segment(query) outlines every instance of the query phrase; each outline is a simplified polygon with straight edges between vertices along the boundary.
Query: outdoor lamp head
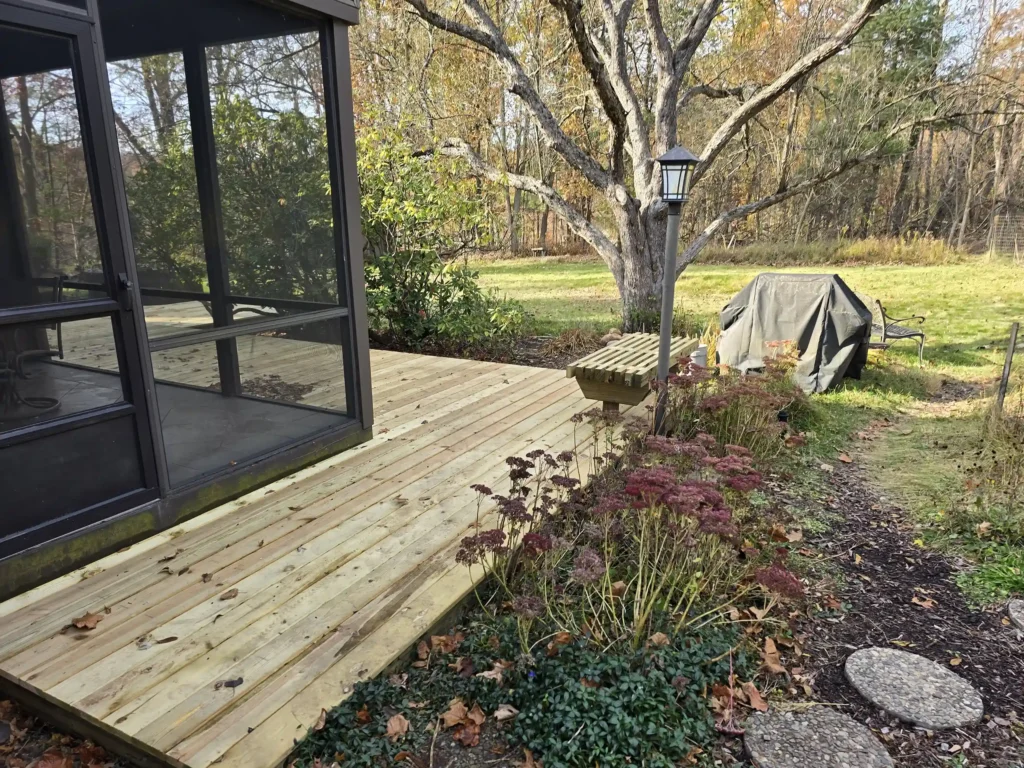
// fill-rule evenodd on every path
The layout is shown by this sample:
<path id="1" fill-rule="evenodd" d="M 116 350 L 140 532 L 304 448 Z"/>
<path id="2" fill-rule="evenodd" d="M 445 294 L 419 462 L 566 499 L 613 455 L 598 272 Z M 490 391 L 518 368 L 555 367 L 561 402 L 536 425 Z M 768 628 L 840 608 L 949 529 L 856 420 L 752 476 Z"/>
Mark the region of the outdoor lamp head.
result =
<path id="1" fill-rule="evenodd" d="M 676 146 L 657 159 L 661 167 L 662 177 L 662 199 L 668 203 L 684 203 L 688 198 L 690 183 L 695 168 L 700 160 L 684 147 Z"/>

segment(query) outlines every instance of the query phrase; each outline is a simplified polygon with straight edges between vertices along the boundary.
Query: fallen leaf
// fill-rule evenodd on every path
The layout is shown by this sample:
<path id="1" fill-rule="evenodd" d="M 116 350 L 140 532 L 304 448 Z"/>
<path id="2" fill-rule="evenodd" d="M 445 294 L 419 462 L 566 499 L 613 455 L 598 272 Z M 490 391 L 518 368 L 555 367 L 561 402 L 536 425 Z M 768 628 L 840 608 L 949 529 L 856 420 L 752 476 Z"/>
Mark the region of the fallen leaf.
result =
<path id="1" fill-rule="evenodd" d="M 83 766 L 100 766 L 108 762 L 108 756 L 105 750 L 99 746 L 87 743 L 78 750 L 79 760 Z"/>
<path id="2" fill-rule="evenodd" d="M 542 768 L 541 762 L 534 759 L 532 751 L 528 749 L 524 749 L 524 762 L 522 768 Z"/>
<path id="3" fill-rule="evenodd" d="M 64 755 L 62 751 L 58 749 L 50 749 L 45 752 L 36 760 L 32 764 L 32 768 L 72 768 L 74 761 L 73 757 Z"/>
<path id="4" fill-rule="evenodd" d="M 927 610 L 931 610 L 935 608 L 937 604 L 936 601 L 930 598 L 922 598 L 916 595 L 912 597 L 911 602 Z"/>
<path id="5" fill-rule="evenodd" d="M 408 732 L 409 726 L 409 721 L 400 713 L 393 716 L 388 720 L 386 728 L 386 735 L 392 742 L 396 742 Z"/>
<path id="6" fill-rule="evenodd" d="M 909 641 L 896 639 L 897 640 L 891 640 L 890 643 L 897 646 L 902 647 L 914 647 L 915 644 Z"/>
<path id="7" fill-rule="evenodd" d="M 860 554 L 855 554 L 854 559 L 855 564 L 859 564 L 862 562 L 862 558 Z"/>
<path id="8" fill-rule="evenodd" d="M 852 463 L 853 459 L 849 455 L 845 453 L 840 453 L 837 458 L 840 461 L 844 463 Z"/>
<path id="9" fill-rule="evenodd" d="M 583 676 L 580 680 L 581 685 L 587 688 L 596 689 L 601 687 L 601 684 L 599 682 L 591 680 Z"/>
<path id="10" fill-rule="evenodd" d="M 771 539 L 776 542 L 786 542 L 788 539 L 788 535 L 784 526 L 780 524 L 774 524 L 771 529 Z"/>
<path id="11" fill-rule="evenodd" d="M 211 581 L 212 579 L 212 574 L 208 573 L 204 573 L 203 575 L 202 573 L 201 579 L 203 583 L 207 583 Z"/>
<path id="12" fill-rule="evenodd" d="M 160 564 L 166 563 L 171 561 L 175 559 L 180 552 L 180 549 L 179 551 L 161 558 L 156 561 Z"/>
<path id="13" fill-rule="evenodd" d="M 420 641 L 417 646 L 417 655 L 420 660 L 424 660 L 428 659 L 430 651 L 428 644 L 424 641 Z"/>
<path id="14" fill-rule="evenodd" d="M 976 527 L 976 533 L 979 537 L 983 538 L 991 534 L 992 524 L 993 523 L 986 521 L 979 523 Z"/>
<path id="15" fill-rule="evenodd" d="M 243 680 L 242 676 L 237 678 L 224 680 L 215 683 L 215 690 L 219 690 L 222 688 L 227 688 L 232 689 L 240 686 L 243 684 Z"/>
<path id="16" fill-rule="evenodd" d="M 474 747 L 478 745 L 480 740 L 480 726 L 474 723 L 460 724 L 453 734 L 452 738 L 466 747 Z"/>
<path id="17" fill-rule="evenodd" d="M 768 710 L 768 706 L 753 682 L 743 682 L 740 687 L 746 695 L 750 705 L 755 711 L 764 712 Z"/>
<path id="18" fill-rule="evenodd" d="M 321 712 L 316 722 L 313 726 L 313 731 L 317 732 L 322 730 L 326 726 L 327 713 L 326 709 L 322 708 Z"/>
<path id="19" fill-rule="evenodd" d="M 620 597 L 624 595 L 627 589 L 627 584 L 623 581 L 615 581 L 611 586 L 611 592 L 614 597 Z"/>
<path id="20" fill-rule="evenodd" d="M 783 675 L 787 674 L 787 670 L 781 663 L 780 655 L 773 638 L 766 638 L 762 654 L 762 664 L 770 673 Z"/>
<path id="21" fill-rule="evenodd" d="M 495 662 L 491 670 L 479 673 L 475 676 L 496 681 L 500 685 L 503 680 L 503 673 L 513 665 L 510 662 L 500 660 Z"/>
<path id="22" fill-rule="evenodd" d="M 233 588 L 220 595 L 220 600 L 225 601 L 233 599 L 238 596 L 239 592 L 238 588 Z"/>
<path id="23" fill-rule="evenodd" d="M 799 542 L 803 540 L 803 531 L 800 529 L 794 529 L 787 534 L 787 540 L 791 543 L 795 543 Z"/>
<path id="24" fill-rule="evenodd" d="M 406 672 L 401 674 L 392 674 L 388 679 L 390 684 L 399 688 L 406 688 L 408 679 L 408 675 Z"/>
<path id="25" fill-rule="evenodd" d="M 958 666 L 962 663 L 962 659 L 956 655 L 948 661 L 951 666 Z"/>
<path id="26" fill-rule="evenodd" d="M 650 637 L 648 642 L 649 646 L 660 647 L 664 647 L 670 644 L 670 638 L 665 633 L 657 632 Z"/>
<path id="27" fill-rule="evenodd" d="M 519 712 L 516 708 L 509 704 L 503 702 L 495 711 L 492 715 L 496 721 L 501 722 L 514 718 Z"/>
<path id="28" fill-rule="evenodd" d="M 179 637 L 175 636 L 171 636 L 164 638 L 154 641 L 158 644 L 165 644 L 177 641 Z"/>
<path id="29" fill-rule="evenodd" d="M 91 630 L 95 629 L 99 621 L 103 620 L 103 615 L 87 612 L 86 614 L 78 618 L 72 619 L 72 625 L 76 628 L 83 630 Z"/>
<path id="30" fill-rule="evenodd" d="M 834 470 L 834 466 L 823 462 L 820 466 L 821 470 L 827 473 L 832 473 Z"/>
<path id="31" fill-rule="evenodd" d="M 770 612 L 771 606 L 761 609 L 750 605 L 747 609 L 751 616 L 759 621 L 764 619 L 764 617 Z"/>
<path id="32" fill-rule="evenodd" d="M 449 708 L 441 717 L 446 729 L 452 728 L 467 719 L 468 714 L 468 710 L 461 698 L 455 698 L 450 703 Z"/>
<path id="33" fill-rule="evenodd" d="M 485 714 L 479 705 L 480 704 L 475 704 L 473 708 L 469 712 L 467 716 L 468 720 L 477 725 L 481 725 L 485 722 L 486 718 Z"/>
<path id="34" fill-rule="evenodd" d="M 366 706 L 363 706 L 356 714 L 356 719 L 358 723 L 364 725 L 370 723 L 372 718 Z"/>

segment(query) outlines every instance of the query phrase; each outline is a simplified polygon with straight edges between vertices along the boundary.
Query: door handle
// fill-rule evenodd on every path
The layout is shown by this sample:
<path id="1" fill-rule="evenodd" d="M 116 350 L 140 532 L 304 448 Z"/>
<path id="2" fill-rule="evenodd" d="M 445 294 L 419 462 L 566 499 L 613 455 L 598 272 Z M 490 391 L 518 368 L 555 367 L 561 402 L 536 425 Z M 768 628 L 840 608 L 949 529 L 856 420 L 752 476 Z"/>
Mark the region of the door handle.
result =
<path id="1" fill-rule="evenodd" d="M 134 285 L 126 273 L 123 272 L 118 274 L 118 284 L 119 302 L 123 311 L 128 312 L 133 311 L 134 299 L 133 291 Z"/>

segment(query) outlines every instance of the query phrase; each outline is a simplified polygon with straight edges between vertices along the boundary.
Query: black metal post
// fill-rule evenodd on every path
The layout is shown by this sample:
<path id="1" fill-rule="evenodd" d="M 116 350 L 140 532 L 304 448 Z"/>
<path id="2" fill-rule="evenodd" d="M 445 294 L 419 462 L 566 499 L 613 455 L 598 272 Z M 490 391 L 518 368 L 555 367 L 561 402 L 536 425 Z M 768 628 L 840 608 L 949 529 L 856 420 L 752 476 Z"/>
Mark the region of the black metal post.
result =
<path id="1" fill-rule="evenodd" d="M 666 382 L 671 368 L 670 356 L 674 310 L 674 293 L 677 251 L 680 220 L 681 203 L 668 203 L 667 227 L 663 279 L 663 287 L 660 338 L 657 376 L 659 384 L 655 414 L 655 434 L 663 434 L 665 429 L 665 419 L 668 395 Z"/>
<path id="2" fill-rule="evenodd" d="M 1010 337 L 1007 350 L 997 395 L 996 409 L 997 413 L 1001 415 L 1008 387 L 1017 340 L 1019 328 L 1019 322 L 1014 322 L 1011 327 Z"/>
<path id="3" fill-rule="evenodd" d="M 217 167 L 208 67 L 204 47 L 192 45 L 184 48 L 183 54 L 197 184 L 212 312 L 215 327 L 221 328 L 232 324 L 232 307 L 227 298 L 230 292 L 227 259 L 228 249 L 224 230 L 222 204 Z M 241 394 L 240 372 L 235 337 L 216 341 L 221 393 L 227 396 L 237 396 Z"/>

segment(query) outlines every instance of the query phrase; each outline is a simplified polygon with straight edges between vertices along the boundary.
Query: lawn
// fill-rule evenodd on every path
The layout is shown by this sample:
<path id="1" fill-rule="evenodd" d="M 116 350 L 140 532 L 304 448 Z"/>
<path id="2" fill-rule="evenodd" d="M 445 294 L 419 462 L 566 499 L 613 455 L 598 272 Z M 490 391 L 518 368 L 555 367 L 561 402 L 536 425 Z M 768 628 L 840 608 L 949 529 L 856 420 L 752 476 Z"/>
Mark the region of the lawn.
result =
<path id="1" fill-rule="evenodd" d="M 981 260 L 971 265 L 841 267 L 836 270 L 852 288 L 883 300 L 892 315 L 923 314 L 927 319 L 924 327 L 929 337 L 925 353 L 931 369 L 937 366 L 963 378 L 974 380 L 989 378 L 997 372 L 1010 323 L 1024 318 L 1024 268 Z M 538 333 L 551 334 L 577 326 L 604 331 L 619 324 L 619 303 L 614 283 L 605 265 L 598 261 L 573 261 L 552 257 L 472 262 L 484 284 L 523 302 L 535 317 Z M 688 269 L 677 283 L 677 309 L 703 323 L 713 318 L 725 303 L 764 268 L 745 266 L 694 266 Z M 891 349 L 888 358 L 911 364 L 915 345 L 904 343 Z M 820 272 L 821 268 L 774 269 L 785 272 Z"/>
<path id="2" fill-rule="evenodd" d="M 897 318 L 919 313 L 926 317 L 925 367 L 917 367 L 915 344 L 902 342 L 882 353 L 874 353 L 861 381 L 847 380 L 839 390 L 815 398 L 817 417 L 811 436 L 813 461 L 834 461 L 840 451 L 852 451 L 886 492 L 903 501 L 915 514 L 925 541 L 970 555 L 984 564 L 995 541 L 971 540 L 970 531 L 992 513 L 965 506 L 965 468 L 982 443 L 982 426 L 1003 361 L 1010 323 L 1024 319 L 1024 269 L 980 258 L 976 263 L 929 266 L 866 266 L 834 268 L 853 289 L 880 298 Z M 601 262 L 548 258 L 474 262 L 484 283 L 522 302 L 535 317 L 538 333 L 551 334 L 580 325 L 602 331 L 618 325 L 618 297 L 610 274 Z M 763 268 L 752 266 L 696 266 L 687 270 L 677 283 L 677 313 L 686 313 L 697 327 L 713 319 L 723 305 Z M 998 584 L 972 590 L 979 602 L 1000 597 L 1014 584 L 1024 585 L 1019 569 Z M 853 435 L 881 416 L 894 419 L 900 426 L 872 433 L 871 441 L 852 440 Z M 1011 552 L 1001 551 L 995 559 L 1001 565 L 1009 556 L 1024 563 L 1024 553 L 1014 544 Z M 815 272 L 822 269 L 774 269 L 770 271 Z"/>

